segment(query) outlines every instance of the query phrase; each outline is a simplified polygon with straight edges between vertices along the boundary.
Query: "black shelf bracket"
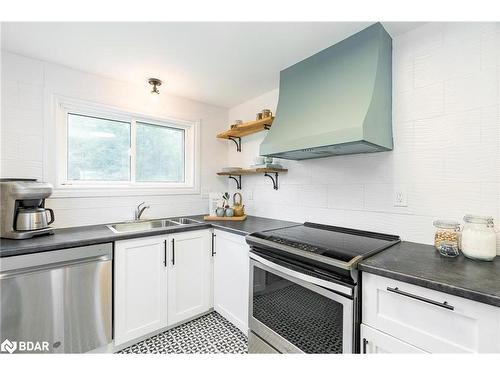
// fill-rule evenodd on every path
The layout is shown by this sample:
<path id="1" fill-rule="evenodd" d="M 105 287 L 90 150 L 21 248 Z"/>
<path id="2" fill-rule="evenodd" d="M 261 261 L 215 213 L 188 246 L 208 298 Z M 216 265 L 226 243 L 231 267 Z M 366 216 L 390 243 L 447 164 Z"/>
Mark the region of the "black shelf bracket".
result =
<path id="1" fill-rule="evenodd" d="M 269 130 L 271 127 L 271 125 L 265 124 L 264 127 L 265 130 Z"/>
<path id="2" fill-rule="evenodd" d="M 237 185 L 237 189 L 240 190 L 241 190 L 242 186 L 241 181 L 241 175 L 237 175 L 237 177 L 232 175 L 229 175 L 229 179 L 233 179 L 235 181 Z"/>
<path id="3" fill-rule="evenodd" d="M 237 152 L 241 152 L 241 137 L 235 137 L 230 136 L 227 138 L 231 140 L 236 144 L 237 150 Z"/>
<path id="4" fill-rule="evenodd" d="M 264 176 L 268 177 L 272 180 L 273 184 L 273 186 L 274 190 L 278 190 L 278 173 L 276 172 L 274 173 L 275 177 L 273 179 L 273 176 L 271 174 L 265 173 Z"/>

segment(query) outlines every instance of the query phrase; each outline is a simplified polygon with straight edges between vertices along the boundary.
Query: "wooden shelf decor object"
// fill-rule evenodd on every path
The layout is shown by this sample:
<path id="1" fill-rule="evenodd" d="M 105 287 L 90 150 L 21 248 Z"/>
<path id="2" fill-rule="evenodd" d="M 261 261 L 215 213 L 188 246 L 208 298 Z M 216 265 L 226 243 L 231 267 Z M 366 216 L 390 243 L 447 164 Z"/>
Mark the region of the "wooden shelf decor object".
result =
<path id="1" fill-rule="evenodd" d="M 238 152 L 241 152 L 241 137 L 245 136 L 265 130 L 269 130 L 275 117 L 271 116 L 260 120 L 251 121 L 239 124 L 238 124 L 233 128 L 225 131 L 221 133 L 217 134 L 217 138 L 226 139 L 233 141 L 236 145 Z"/>
<path id="2" fill-rule="evenodd" d="M 255 168 L 251 169 L 245 169 L 223 172 L 218 172 L 217 175 L 222 176 L 227 176 L 231 179 L 235 180 L 237 184 L 237 189 L 241 190 L 241 175 L 249 175 L 262 174 L 266 177 L 269 177 L 272 181 L 274 190 L 278 190 L 278 177 L 279 173 L 286 173 L 289 169 L 280 168 L 282 169 L 274 168 Z"/>

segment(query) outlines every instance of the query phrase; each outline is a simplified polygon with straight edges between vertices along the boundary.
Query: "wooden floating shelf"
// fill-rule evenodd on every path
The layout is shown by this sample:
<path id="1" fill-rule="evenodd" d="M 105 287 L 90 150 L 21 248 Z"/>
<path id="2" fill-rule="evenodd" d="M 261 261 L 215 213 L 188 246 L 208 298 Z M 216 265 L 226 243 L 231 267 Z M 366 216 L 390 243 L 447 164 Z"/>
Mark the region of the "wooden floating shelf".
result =
<path id="1" fill-rule="evenodd" d="M 218 172 L 217 175 L 222 176 L 227 176 L 235 181 L 237 185 L 237 189 L 241 189 L 241 176 L 245 175 L 264 174 L 265 177 L 269 177 L 272 181 L 274 190 L 278 190 L 278 174 L 283 173 L 288 171 L 288 169 L 280 168 L 255 168 L 251 169 L 243 169 L 231 171 Z"/>
<path id="2" fill-rule="evenodd" d="M 238 138 L 252 134 L 260 131 L 267 130 L 271 127 L 274 117 L 270 117 L 259 120 L 251 121 L 239 124 L 235 128 L 227 130 L 221 133 L 217 134 L 217 138 L 227 139 L 234 138 Z"/>
<path id="3" fill-rule="evenodd" d="M 204 216 L 204 220 L 207 221 L 242 221 L 246 220 L 247 216 L 245 215 L 237 217 L 236 216 L 228 217 L 209 216 Z"/>
<path id="4" fill-rule="evenodd" d="M 284 168 L 279 169 L 275 168 L 255 168 L 251 169 L 245 169 L 230 171 L 218 172 L 217 174 L 221 176 L 225 176 L 246 175 L 257 174 L 268 173 L 281 173 L 286 172 L 289 170 L 287 169 L 282 169 Z"/>

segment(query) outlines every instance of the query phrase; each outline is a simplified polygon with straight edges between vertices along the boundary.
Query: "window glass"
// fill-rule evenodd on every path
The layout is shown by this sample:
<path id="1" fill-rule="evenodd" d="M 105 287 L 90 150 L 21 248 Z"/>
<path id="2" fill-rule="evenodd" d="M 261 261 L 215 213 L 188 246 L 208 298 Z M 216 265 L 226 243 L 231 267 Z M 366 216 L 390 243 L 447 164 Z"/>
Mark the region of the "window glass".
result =
<path id="1" fill-rule="evenodd" d="M 69 113 L 68 118 L 68 128 L 67 176 L 68 180 L 109 181 L 130 181 L 130 144 L 131 140 L 130 131 L 131 127 L 130 123 L 80 115 Z"/>
<path id="2" fill-rule="evenodd" d="M 185 160 L 185 153 L 184 149 L 185 141 L 185 131 L 181 129 L 138 122 L 136 129 L 136 180 L 143 182 L 184 182 Z"/>

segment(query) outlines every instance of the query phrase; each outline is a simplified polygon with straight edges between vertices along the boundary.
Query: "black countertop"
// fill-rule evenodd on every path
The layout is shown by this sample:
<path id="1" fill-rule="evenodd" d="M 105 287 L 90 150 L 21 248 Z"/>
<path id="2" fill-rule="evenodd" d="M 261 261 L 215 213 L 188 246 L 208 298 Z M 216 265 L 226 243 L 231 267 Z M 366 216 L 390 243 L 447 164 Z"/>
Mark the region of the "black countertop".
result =
<path id="1" fill-rule="evenodd" d="M 490 262 L 477 261 L 469 259 L 461 255 L 455 258 L 448 258 L 440 256 L 433 246 L 409 242 L 401 242 L 384 251 L 369 258 L 359 263 L 359 269 L 363 271 L 432 289 L 484 303 L 500 307 L 500 257 L 496 257 L 494 261 Z"/>
<path id="2" fill-rule="evenodd" d="M 274 229 L 299 224 L 293 222 L 250 216 L 244 221 L 234 222 L 215 222 L 203 222 L 203 215 L 185 216 L 200 221 L 200 224 L 190 224 L 151 230 L 123 233 L 114 233 L 105 225 L 98 225 L 56 229 L 54 235 L 46 235 L 22 240 L 0 239 L 0 258 L 3 257 L 27 254 L 54 250 L 89 245 L 110 242 L 120 240 L 187 231 L 200 229 L 215 228 L 241 235 L 246 235 L 252 232 L 261 231 L 267 229 Z"/>
<path id="3" fill-rule="evenodd" d="M 246 221 L 211 221 L 207 223 L 212 223 L 213 227 L 219 229 L 241 235 L 246 235 L 254 232 L 282 228 L 290 226 L 302 224 L 294 222 L 251 216 L 247 216 Z M 203 221 L 203 215 L 196 216 L 190 216 L 190 218 L 201 221 Z"/>
<path id="4" fill-rule="evenodd" d="M 492 262 L 485 262 L 470 260 L 461 255 L 456 258 L 446 258 L 439 255 L 433 246 L 407 242 L 402 242 L 359 263 L 359 270 L 383 276 L 500 307 L 500 256 Z M 13 256 L 116 241 L 120 240 L 209 228 L 213 227 L 222 230 L 241 235 L 246 235 L 250 233 L 270 229 L 275 229 L 299 224 L 293 222 L 250 216 L 245 221 L 237 222 L 222 221 L 218 222 L 203 222 L 203 215 L 186 216 L 201 222 L 197 224 L 192 224 L 145 231 L 122 233 L 114 233 L 104 225 L 98 225 L 68 228 L 56 229 L 54 235 L 49 235 L 23 240 L 0 239 L 0 257 Z"/>

